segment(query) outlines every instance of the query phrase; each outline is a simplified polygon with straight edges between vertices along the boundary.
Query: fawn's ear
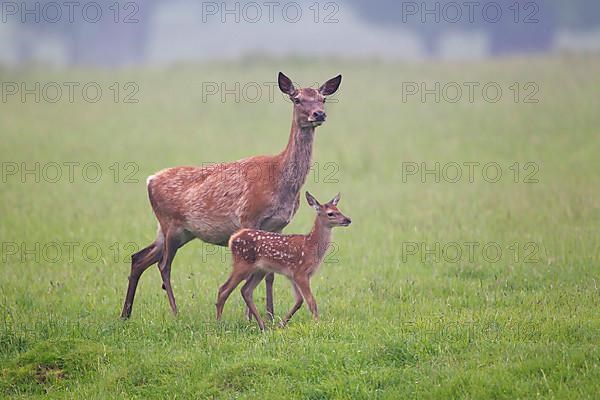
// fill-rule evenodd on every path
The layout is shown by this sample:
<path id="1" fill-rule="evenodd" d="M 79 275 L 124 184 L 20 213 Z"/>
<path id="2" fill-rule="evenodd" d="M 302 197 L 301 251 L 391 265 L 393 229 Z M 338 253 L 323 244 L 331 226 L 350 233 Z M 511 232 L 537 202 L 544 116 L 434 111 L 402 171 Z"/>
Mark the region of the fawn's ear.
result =
<path id="1" fill-rule="evenodd" d="M 338 89 L 341 83 L 342 77 L 342 75 L 338 75 L 324 83 L 319 89 L 319 92 L 324 96 L 328 96 L 335 93 Z"/>
<path id="2" fill-rule="evenodd" d="M 295 89 L 291 80 L 291 79 L 281 72 L 279 72 L 278 79 L 278 85 L 281 91 L 285 94 L 292 96 L 296 93 L 296 89 Z"/>
<path id="3" fill-rule="evenodd" d="M 316 210 L 318 211 L 321 205 L 320 204 L 307 190 L 306 193 L 305 193 L 308 204 Z"/>
<path id="4" fill-rule="evenodd" d="M 334 206 L 338 206 L 337 205 L 340 199 L 341 194 L 339 192 L 329 203 Z"/>

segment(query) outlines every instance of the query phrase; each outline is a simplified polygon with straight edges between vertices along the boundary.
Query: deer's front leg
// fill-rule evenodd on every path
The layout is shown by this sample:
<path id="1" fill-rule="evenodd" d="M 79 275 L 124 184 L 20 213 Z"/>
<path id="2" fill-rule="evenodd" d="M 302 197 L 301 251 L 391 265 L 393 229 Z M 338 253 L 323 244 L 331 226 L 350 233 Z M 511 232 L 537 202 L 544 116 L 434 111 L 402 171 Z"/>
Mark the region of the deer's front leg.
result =
<path id="1" fill-rule="evenodd" d="M 267 315 L 271 322 L 274 318 L 273 292 L 274 273 L 268 273 L 265 278 L 266 292 L 266 305 Z"/>
<path id="2" fill-rule="evenodd" d="M 270 273 L 265 276 L 266 298 L 266 304 L 267 316 L 269 320 L 273 321 L 274 317 L 273 293 L 274 273 Z M 249 307 L 246 307 L 246 316 L 249 321 L 252 320 L 252 313 Z"/>

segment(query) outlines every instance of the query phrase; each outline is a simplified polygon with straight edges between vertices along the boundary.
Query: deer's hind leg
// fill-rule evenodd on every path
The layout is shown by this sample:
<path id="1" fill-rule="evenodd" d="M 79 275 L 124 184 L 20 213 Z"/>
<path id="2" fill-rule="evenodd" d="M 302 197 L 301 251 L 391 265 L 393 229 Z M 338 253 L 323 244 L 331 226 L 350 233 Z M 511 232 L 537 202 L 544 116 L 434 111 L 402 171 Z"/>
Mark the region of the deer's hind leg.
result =
<path id="1" fill-rule="evenodd" d="M 191 240 L 194 237 L 183 229 L 174 230 L 164 229 L 163 230 L 165 237 L 163 245 L 162 257 L 158 265 L 163 283 L 162 287 L 167 293 L 167 294 L 171 309 L 174 315 L 177 315 L 177 308 L 170 280 L 172 262 L 179 248 Z"/>
<path id="2" fill-rule="evenodd" d="M 164 238 L 162 232 L 159 230 L 157 239 L 152 244 L 132 255 L 131 271 L 130 273 L 128 287 L 121 315 L 121 319 L 128 319 L 131 315 L 132 307 L 138 283 L 141 276 L 150 266 L 156 263 L 161 259 L 163 250 L 163 242 Z"/>

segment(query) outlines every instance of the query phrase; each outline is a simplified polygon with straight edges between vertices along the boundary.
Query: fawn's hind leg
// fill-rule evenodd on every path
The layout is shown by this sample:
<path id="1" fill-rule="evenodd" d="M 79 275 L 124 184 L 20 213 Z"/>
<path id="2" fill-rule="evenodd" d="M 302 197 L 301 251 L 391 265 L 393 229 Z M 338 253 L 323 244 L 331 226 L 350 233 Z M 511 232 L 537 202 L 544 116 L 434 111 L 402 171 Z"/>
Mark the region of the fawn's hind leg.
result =
<path id="1" fill-rule="evenodd" d="M 264 322 L 260 316 L 253 301 L 253 292 L 256 287 L 262 280 L 265 276 L 265 272 L 261 271 L 258 271 L 253 273 L 242 288 L 241 290 L 242 296 L 244 299 L 248 308 L 257 321 L 258 324 L 261 330 L 264 330 L 265 328 Z"/>
<path id="2" fill-rule="evenodd" d="M 228 280 L 219 288 L 216 305 L 216 317 L 218 321 L 221 318 L 224 306 L 228 298 L 231 293 L 239 284 L 243 280 L 247 277 L 250 272 L 250 268 L 247 266 L 243 266 L 234 262 L 234 267 Z"/>

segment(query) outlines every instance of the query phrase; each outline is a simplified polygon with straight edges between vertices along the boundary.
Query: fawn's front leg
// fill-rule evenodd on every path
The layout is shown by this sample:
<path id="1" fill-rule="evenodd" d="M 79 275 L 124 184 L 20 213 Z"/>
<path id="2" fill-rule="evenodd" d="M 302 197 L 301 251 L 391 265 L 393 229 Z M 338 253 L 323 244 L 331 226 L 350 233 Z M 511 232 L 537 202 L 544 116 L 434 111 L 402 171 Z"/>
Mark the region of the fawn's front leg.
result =
<path id="1" fill-rule="evenodd" d="M 303 302 L 303 298 L 301 293 L 299 289 L 296 284 L 292 281 L 292 287 L 294 292 L 295 300 L 296 301 L 294 305 L 290 310 L 283 320 L 281 321 L 280 326 L 280 327 L 284 328 L 291 318 L 298 310 L 301 306 Z"/>
<path id="2" fill-rule="evenodd" d="M 301 276 L 294 277 L 294 282 L 300 290 L 301 293 L 307 303 L 310 310 L 315 320 L 318 320 L 319 316 L 318 314 L 317 305 L 313 295 L 312 294 L 310 286 L 310 281 L 308 276 L 304 275 L 299 275 Z"/>

